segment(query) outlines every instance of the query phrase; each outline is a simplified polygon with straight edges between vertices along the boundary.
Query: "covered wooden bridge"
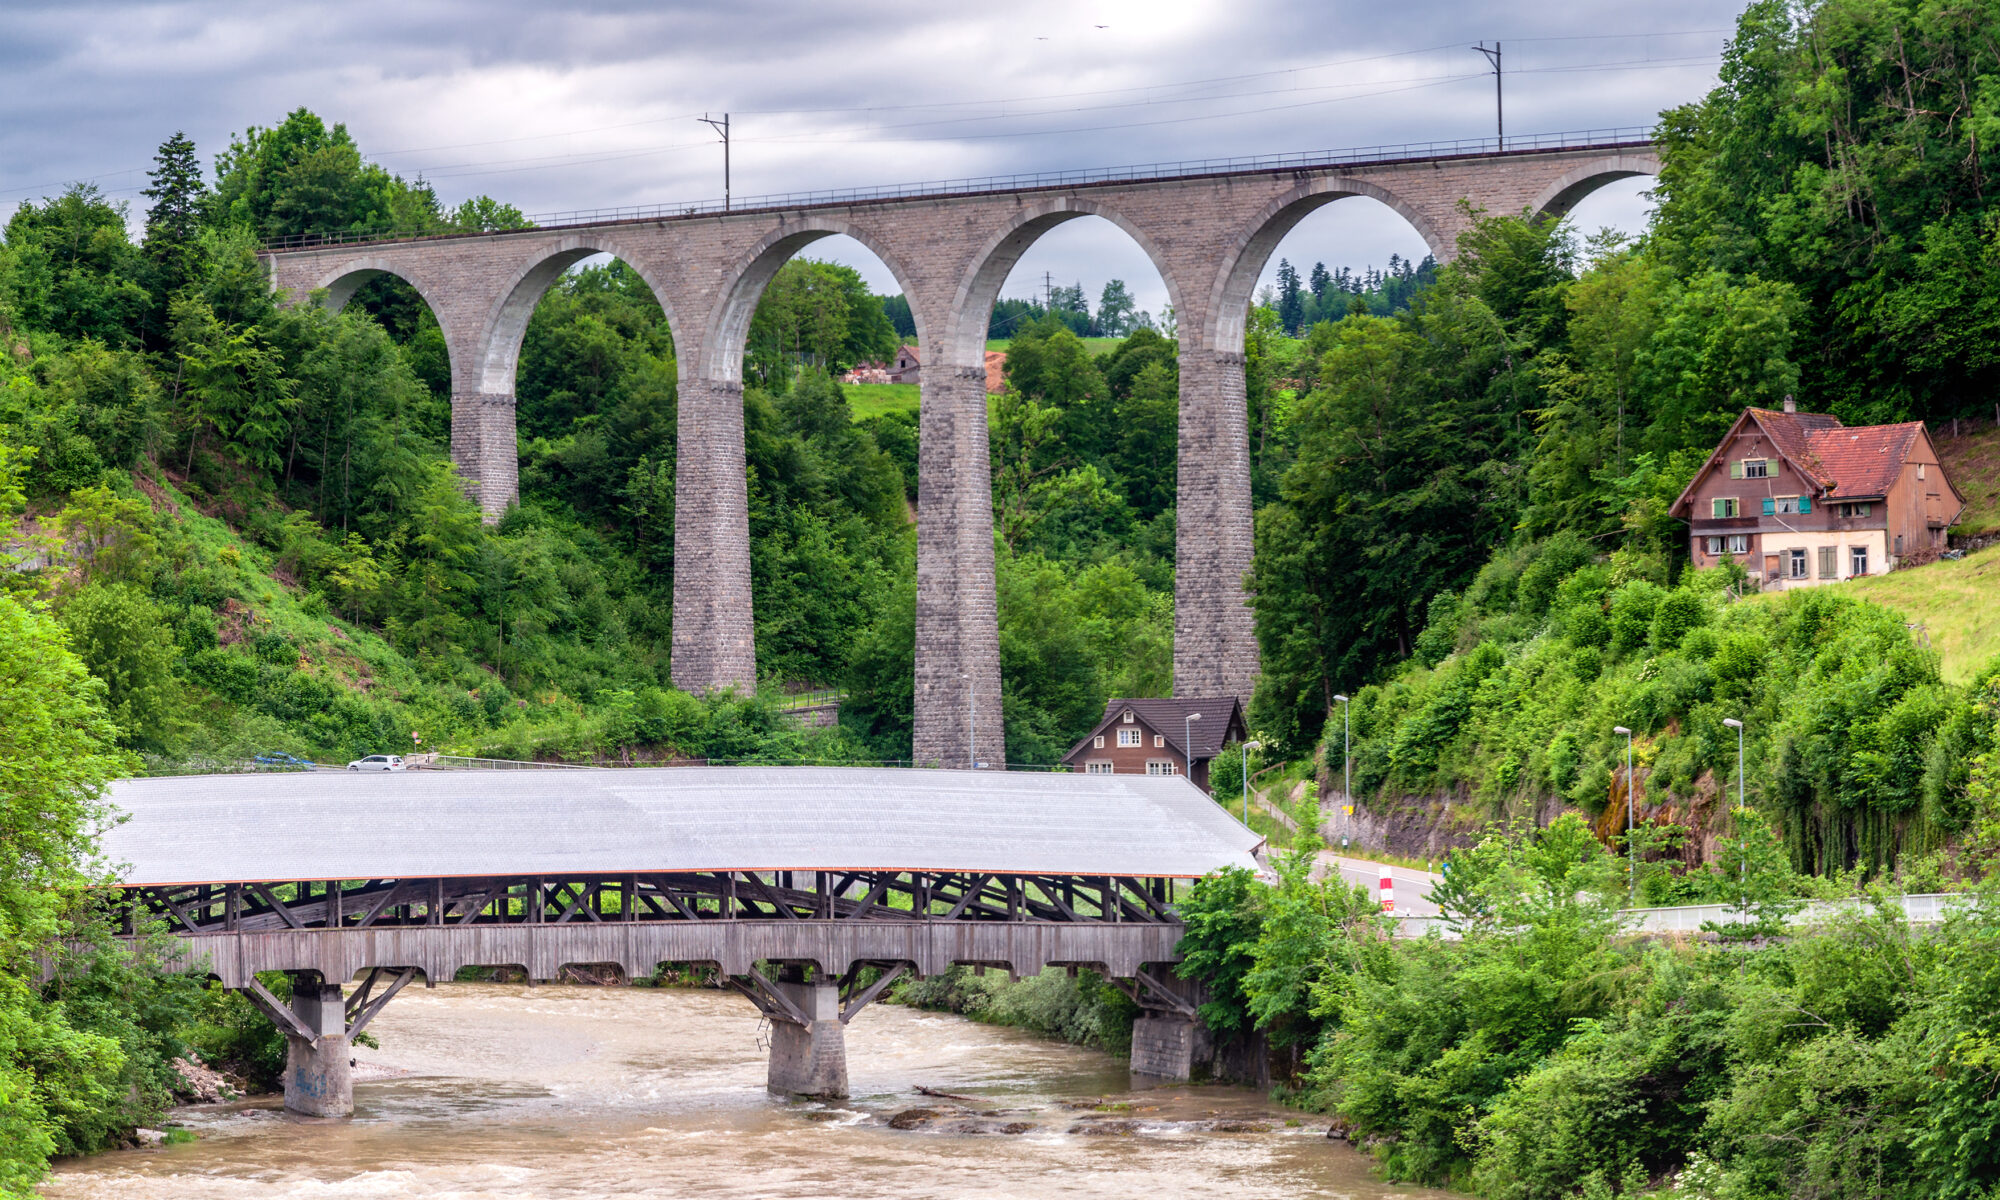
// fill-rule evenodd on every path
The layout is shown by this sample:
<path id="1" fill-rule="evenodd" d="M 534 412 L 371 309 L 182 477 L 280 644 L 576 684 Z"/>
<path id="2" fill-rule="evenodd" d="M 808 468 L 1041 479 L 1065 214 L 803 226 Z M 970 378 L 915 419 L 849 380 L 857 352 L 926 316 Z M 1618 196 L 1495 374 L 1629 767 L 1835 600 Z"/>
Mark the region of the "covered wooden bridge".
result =
<path id="1" fill-rule="evenodd" d="M 684 767 L 680 768 L 371 774 L 325 772 L 125 780 L 111 798 L 127 818 L 106 836 L 131 933 L 160 921 L 177 936 L 185 964 L 248 994 L 289 1037 L 286 1107 L 320 1116 L 352 1111 L 348 1043 L 402 987 L 419 977 L 430 985 L 468 966 L 517 968 L 546 981 L 571 964 L 615 965 L 631 977 L 649 976 L 662 963 L 711 965 L 772 1021 L 770 1087 L 804 1095 L 846 1094 L 844 1025 L 897 978 L 969 963 L 1029 975 L 1050 966 L 1089 967 L 1120 983 L 1145 1011 L 1134 1038 L 1134 1071 L 1184 1079 L 1196 1040 L 1190 991 L 1162 967 L 1179 959 L 1171 883 L 1230 866 L 1251 867 L 1259 838 L 1181 778 L 821 767 Z M 293 997 L 283 1004 L 255 978 L 268 970 L 290 973 Z"/>

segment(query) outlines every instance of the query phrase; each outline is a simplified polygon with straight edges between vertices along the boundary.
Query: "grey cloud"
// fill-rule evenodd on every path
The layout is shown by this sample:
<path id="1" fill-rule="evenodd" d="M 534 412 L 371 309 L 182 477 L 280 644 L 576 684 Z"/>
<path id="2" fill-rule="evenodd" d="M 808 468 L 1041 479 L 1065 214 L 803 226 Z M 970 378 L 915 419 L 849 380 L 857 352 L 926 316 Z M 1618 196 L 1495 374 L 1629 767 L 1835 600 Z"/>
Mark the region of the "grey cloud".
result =
<path id="1" fill-rule="evenodd" d="M 1714 79 L 1711 65 L 1640 63 L 1590 72 L 1562 67 L 1714 55 L 1722 35 L 1593 41 L 1549 40 L 1583 34 L 1727 28 L 1739 5 L 1721 0 L 1614 6 L 1581 2 L 1396 5 L 1350 0 L 1161 3 L 1155 0 L 1046 0 L 977 8 L 882 0 L 839 3 L 608 0 L 559 6 L 517 0 L 367 0 L 341 5 L 14 0 L 0 17 L 0 207 L 61 188 L 59 181 L 97 177 L 114 196 L 134 200 L 155 146 L 183 128 L 210 158 L 247 125 L 270 125 L 301 104 L 349 127 L 364 150 L 407 177 L 425 173 L 449 202 L 484 191 L 533 211 L 699 199 L 720 192 L 720 154 L 688 112 L 736 112 L 738 194 L 1477 136 L 1492 127 L 1490 80 L 1422 81 L 1484 70 L 1470 43 L 1498 36 L 1508 45 L 1508 127 L 1518 132 L 1648 123 L 1661 108 L 1695 99 Z M 1107 224 L 1077 222 L 1069 235 L 1025 257 L 1016 281 L 1048 270 L 1095 293 L 1112 273 L 1123 273 L 1149 309 L 1165 300 L 1135 248 Z M 1344 201 L 1300 226 L 1280 253 L 1359 267 L 1408 250 L 1408 228 Z M 1181 82 L 1294 68 L 1294 73 L 1207 87 L 1204 104 L 1173 105 Z M 922 110 L 902 106 L 1133 88 L 1151 92 Z M 1005 119 L 899 128 L 912 122 L 974 116 Z M 772 111 L 876 106 L 866 113 Z M 1429 45 L 1430 53 L 1353 61 Z"/>

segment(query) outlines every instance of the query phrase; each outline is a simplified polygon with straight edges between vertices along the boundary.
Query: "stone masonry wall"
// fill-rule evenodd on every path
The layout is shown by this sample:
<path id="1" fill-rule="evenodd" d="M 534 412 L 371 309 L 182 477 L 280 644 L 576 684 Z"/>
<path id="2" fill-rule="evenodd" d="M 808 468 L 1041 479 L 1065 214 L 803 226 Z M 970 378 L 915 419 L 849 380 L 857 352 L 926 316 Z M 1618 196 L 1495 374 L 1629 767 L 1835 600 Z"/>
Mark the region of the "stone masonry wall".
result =
<path id="1" fill-rule="evenodd" d="M 453 382 L 452 457 L 490 521 L 517 498 L 518 463 L 513 421 L 516 360 L 528 313 L 564 267 L 591 253 L 610 253 L 637 269 L 660 300 L 676 339 L 680 388 L 672 675 L 690 690 L 753 686 L 756 678 L 741 414 L 742 345 L 750 312 L 775 266 L 819 237 L 846 233 L 878 253 L 908 296 L 923 339 L 915 733 L 918 760 L 964 766 L 968 716 L 967 675 L 977 700 L 977 759 L 1004 762 L 983 368 L 984 325 L 1007 269 L 1043 230 L 1071 217 L 1100 215 L 1130 234 L 1160 270 L 1179 318 L 1181 393 L 1175 693 L 1250 695 L 1258 659 L 1244 577 L 1252 558 L 1242 333 L 1252 290 L 1276 239 L 1305 212 L 1343 196 L 1373 196 L 1408 218 L 1442 261 L 1469 220 L 1459 202 L 1490 212 L 1560 213 L 1604 180 L 1658 172 L 1650 151 L 1625 149 L 1531 153 L 863 203 L 309 249 L 267 255 L 274 286 L 298 301 L 317 291 L 336 308 L 366 279 L 385 272 L 407 279 L 433 308 L 449 349 Z"/>

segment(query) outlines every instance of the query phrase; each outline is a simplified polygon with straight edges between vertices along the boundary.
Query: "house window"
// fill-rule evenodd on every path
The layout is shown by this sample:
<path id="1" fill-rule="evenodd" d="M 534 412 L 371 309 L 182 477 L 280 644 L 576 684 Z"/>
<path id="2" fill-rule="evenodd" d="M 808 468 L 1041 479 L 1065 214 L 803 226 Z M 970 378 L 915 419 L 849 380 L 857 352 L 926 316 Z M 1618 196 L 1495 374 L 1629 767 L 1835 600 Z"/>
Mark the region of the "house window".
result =
<path id="1" fill-rule="evenodd" d="M 1868 517 L 1872 511 L 1872 503 L 1851 503 L 1845 506 L 1845 515 L 1851 518 L 1856 517 Z"/>
<path id="2" fill-rule="evenodd" d="M 1727 536 L 1727 547 L 1730 554 L 1747 554 L 1749 549 L 1749 535 L 1741 534 Z"/>
<path id="3" fill-rule="evenodd" d="M 1868 549 L 1864 546 L 1850 547 L 1851 565 L 1851 574 L 1857 576 L 1866 575 L 1868 571 Z"/>
<path id="4" fill-rule="evenodd" d="M 1111 761 L 1100 760 L 1086 761 L 1085 768 L 1086 774 L 1095 775 L 1106 775 L 1114 773 L 1114 765 Z"/>
<path id="5" fill-rule="evenodd" d="M 1171 776 L 1179 774 L 1178 765 L 1174 760 L 1149 760 L 1147 764 L 1147 774 L 1153 776 Z"/>
<path id="6" fill-rule="evenodd" d="M 1821 546 L 1819 550 L 1818 577 L 1823 580 L 1837 578 L 1837 548 L 1832 546 Z"/>
<path id="7" fill-rule="evenodd" d="M 1775 498 L 1775 509 L 1778 514 L 1795 514 L 1801 511 L 1799 505 L 1800 497 L 1794 496 L 1781 496 Z"/>
<path id="8" fill-rule="evenodd" d="M 1789 577 L 1796 579 L 1804 579 L 1808 577 L 1808 558 L 1807 551 L 1802 548 L 1796 548 L 1789 551 Z"/>
<path id="9" fill-rule="evenodd" d="M 1143 744 L 1141 730 L 1134 728 L 1122 728 L 1117 731 L 1119 747 L 1138 747 Z"/>
<path id="10" fill-rule="evenodd" d="M 1916 470 L 1916 476 L 1919 481 L 1925 480 L 1926 475 L 1926 468 L 1925 464 L 1918 463 Z"/>
<path id="11" fill-rule="evenodd" d="M 1744 459 L 1743 464 L 1743 477 L 1753 479 L 1769 477 L 1768 464 L 1769 460 L 1763 459 Z"/>
<path id="12" fill-rule="evenodd" d="M 1712 514 L 1714 518 L 1722 519 L 1738 517 L 1740 513 L 1739 499 L 1732 497 L 1718 497 L 1712 501 Z"/>
<path id="13" fill-rule="evenodd" d="M 1125 710 L 1123 714 L 1123 722 L 1128 724 L 1133 723 L 1135 719 L 1134 714 L 1131 710 Z"/>
<path id="14" fill-rule="evenodd" d="M 1706 552 L 1710 555 L 1719 555 L 1723 553 L 1724 539 L 1719 536 L 1709 536 L 1704 539 Z"/>
<path id="15" fill-rule="evenodd" d="M 1154 748 L 1164 748 L 1164 736 L 1155 734 L 1154 739 Z"/>
<path id="16" fill-rule="evenodd" d="M 1105 745 L 1105 737 L 1100 734 L 1093 737 L 1093 748 L 1102 749 Z"/>

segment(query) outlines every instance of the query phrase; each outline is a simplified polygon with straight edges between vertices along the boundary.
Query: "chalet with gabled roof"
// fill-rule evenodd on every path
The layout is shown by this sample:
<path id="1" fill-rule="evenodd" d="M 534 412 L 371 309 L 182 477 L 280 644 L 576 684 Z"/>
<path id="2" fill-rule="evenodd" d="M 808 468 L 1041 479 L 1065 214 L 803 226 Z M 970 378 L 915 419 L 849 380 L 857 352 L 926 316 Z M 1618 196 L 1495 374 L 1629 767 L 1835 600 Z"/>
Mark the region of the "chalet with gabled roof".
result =
<path id="1" fill-rule="evenodd" d="M 888 382 L 899 384 L 921 384 L 921 363 L 916 347 L 906 344 L 900 347 L 888 366 L 887 372 Z"/>
<path id="2" fill-rule="evenodd" d="M 1090 774 L 1188 775 L 1195 786 L 1209 792 L 1209 761 L 1226 746 L 1247 740 L 1247 725 L 1240 702 L 1233 697 L 1158 699 L 1115 698 L 1109 701 L 1102 721 L 1061 760 L 1074 771 Z"/>
<path id="3" fill-rule="evenodd" d="M 1692 562 L 1706 568 L 1730 558 L 1743 564 L 1767 589 L 1807 586 L 1889 571 L 1911 556 L 1926 561 L 1944 548 L 1946 532 L 1966 503 L 1946 477 L 1922 422 L 1848 427 L 1829 414 L 1798 413 L 1788 398 L 1784 410 L 1747 409 L 1671 508 L 1672 515 L 1689 522 Z"/>

